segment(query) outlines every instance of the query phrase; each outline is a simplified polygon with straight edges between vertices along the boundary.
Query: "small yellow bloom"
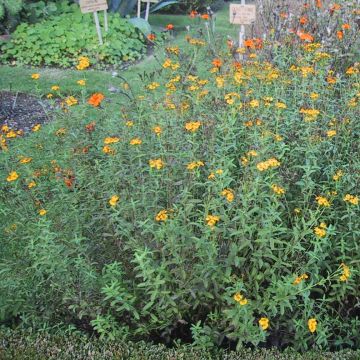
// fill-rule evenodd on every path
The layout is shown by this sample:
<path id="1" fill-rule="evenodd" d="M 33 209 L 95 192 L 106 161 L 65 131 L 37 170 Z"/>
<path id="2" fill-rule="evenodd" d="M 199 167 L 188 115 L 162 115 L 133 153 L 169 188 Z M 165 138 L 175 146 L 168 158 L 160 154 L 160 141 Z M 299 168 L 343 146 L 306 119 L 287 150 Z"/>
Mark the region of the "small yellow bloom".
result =
<path id="1" fill-rule="evenodd" d="M 212 229 L 220 219 L 220 217 L 219 216 L 211 215 L 207 215 L 206 218 L 207 225 L 211 227 Z"/>
<path id="2" fill-rule="evenodd" d="M 314 100 L 318 99 L 319 95 L 318 93 L 313 92 L 311 93 L 310 93 L 309 97 L 313 100 Z"/>
<path id="3" fill-rule="evenodd" d="M 106 145 L 105 145 L 102 150 L 105 154 L 109 154 L 113 155 L 115 154 L 115 150 L 110 147 L 112 146 Z"/>
<path id="4" fill-rule="evenodd" d="M 316 331 L 317 325 L 317 320 L 314 318 L 312 318 L 308 320 L 308 327 L 310 332 L 313 333 Z"/>
<path id="5" fill-rule="evenodd" d="M 342 268 L 342 275 L 339 277 L 340 281 L 347 281 L 351 274 L 350 269 L 350 268 L 343 263 L 340 265 Z"/>
<path id="6" fill-rule="evenodd" d="M 187 169 L 189 170 L 193 170 L 198 168 L 205 165 L 204 164 L 202 161 L 194 161 L 196 162 L 192 162 L 187 165 Z"/>
<path id="7" fill-rule="evenodd" d="M 162 132 L 162 128 L 159 126 L 154 126 L 152 129 L 155 134 L 159 136 L 160 136 Z"/>
<path id="8" fill-rule="evenodd" d="M 321 238 L 326 236 L 327 232 L 326 233 L 327 225 L 325 223 L 321 223 L 319 226 L 314 228 L 314 232 L 317 237 Z"/>
<path id="9" fill-rule="evenodd" d="M 34 181 L 30 181 L 32 182 L 29 182 L 28 187 L 30 189 L 36 186 L 36 183 Z"/>
<path id="10" fill-rule="evenodd" d="M 153 159 L 149 160 L 149 164 L 151 168 L 156 168 L 158 170 L 162 169 L 165 165 L 165 164 L 160 158 L 158 159 Z"/>
<path id="11" fill-rule="evenodd" d="M 45 96 L 49 99 L 53 98 L 53 94 L 50 93 Z"/>
<path id="12" fill-rule="evenodd" d="M 37 80 L 40 78 L 40 74 L 38 73 L 33 73 L 31 76 L 32 79 Z"/>
<path id="13" fill-rule="evenodd" d="M 116 205 L 120 198 L 118 197 L 120 196 L 114 195 L 109 199 L 109 203 L 112 207 L 116 206 Z"/>
<path id="14" fill-rule="evenodd" d="M 104 140 L 104 144 L 107 145 L 119 142 L 120 140 L 120 138 L 116 137 L 106 137 Z"/>
<path id="15" fill-rule="evenodd" d="M 56 91 L 57 91 L 61 88 L 57 85 L 55 85 L 51 87 L 51 90 Z"/>
<path id="16" fill-rule="evenodd" d="M 70 96 L 66 98 L 65 97 L 65 102 L 68 106 L 72 106 L 77 104 L 78 102 L 78 101 L 75 97 L 71 96 Z"/>
<path id="17" fill-rule="evenodd" d="M 134 138 L 130 141 L 130 145 L 140 145 L 142 144 L 142 140 L 139 138 Z"/>
<path id="18" fill-rule="evenodd" d="M 39 211 L 39 215 L 42 216 L 46 215 L 47 211 L 44 209 L 40 209 Z"/>
<path id="19" fill-rule="evenodd" d="M 322 196 L 318 196 L 317 195 L 316 200 L 319 206 L 330 207 L 331 205 L 328 199 Z"/>
<path id="20" fill-rule="evenodd" d="M 156 215 L 155 220 L 159 222 L 163 221 L 164 223 L 168 218 L 168 214 L 167 210 L 163 209 L 165 210 L 162 210 Z"/>
<path id="21" fill-rule="evenodd" d="M 187 122 L 185 125 L 185 129 L 190 132 L 196 132 L 201 125 L 201 122 L 199 121 L 195 121 L 197 122 Z"/>
<path id="22" fill-rule="evenodd" d="M 327 137 L 331 138 L 332 137 L 336 135 L 337 134 L 336 130 L 331 130 L 327 131 Z"/>
<path id="23" fill-rule="evenodd" d="M 22 164 L 26 164 L 31 162 L 32 160 L 32 158 L 30 157 L 24 157 L 22 158 L 18 161 Z"/>
<path id="24" fill-rule="evenodd" d="M 273 191 L 276 195 L 281 195 L 285 194 L 285 189 L 275 184 L 274 184 L 272 185 L 271 186 L 271 187 Z"/>
<path id="25" fill-rule="evenodd" d="M 129 120 L 130 121 L 126 121 L 125 125 L 128 127 L 130 127 L 134 126 L 134 122 Z"/>
<path id="26" fill-rule="evenodd" d="M 279 109 L 286 109 L 287 107 L 285 103 L 281 102 L 277 102 L 275 103 L 275 107 L 277 107 Z"/>
<path id="27" fill-rule="evenodd" d="M 19 177 L 18 173 L 15 171 L 11 171 L 8 176 L 7 179 L 8 182 L 11 182 L 17 180 Z"/>
<path id="28" fill-rule="evenodd" d="M 359 201 L 358 196 L 355 196 L 350 194 L 346 194 L 343 199 L 346 202 L 348 202 L 353 205 L 358 205 L 359 203 Z"/>
<path id="29" fill-rule="evenodd" d="M 79 62 L 77 66 L 75 67 L 79 70 L 83 70 L 90 66 L 90 62 L 88 57 L 82 56 L 80 57 L 79 58 Z"/>
<path id="30" fill-rule="evenodd" d="M 36 124 L 32 129 L 33 132 L 36 132 L 40 130 L 41 126 L 40 124 Z"/>
<path id="31" fill-rule="evenodd" d="M 146 87 L 150 90 L 154 90 L 160 86 L 160 84 L 156 82 L 153 82 L 151 83 Z"/>
<path id="32" fill-rule="evenodd" d="M 301 275 L 294 280 L 293 284 L 296 285 L 300 284 L 302 281 L 308 279 L 308 275 L 305 273 Z"/>
<path id="33" fill-rule="evenodd" d="M 234 199 L 234 191 L 231 189 L 224 189 L 221 193 L 221 195 L 225 197 L 228 202 L 232 202 Z"/>
<path id="34" fill-rule="evenodd" d="M 77 81 L 77 84 L 81 86 L 85 86 L 86 85 L 86 81 L 87 80 L 81 79 Z"/>
<path id="35" fill-rule="evenodd" d="M 340 180 L 340 179 L 344 174 L 342 170 L 338 170 L 334 176 L 333 175 L 333 180 L 336 181 Z"/>
<path id="36" fill-rule="evenodd" d="M 261 317 L 263 318 L 260 318 L 258 322 L 259 322 L 259 324 L 262 329 L 263 330 L 267 330 L 269 328 L 270 324 L 269 319 L 265 317 Z"/>

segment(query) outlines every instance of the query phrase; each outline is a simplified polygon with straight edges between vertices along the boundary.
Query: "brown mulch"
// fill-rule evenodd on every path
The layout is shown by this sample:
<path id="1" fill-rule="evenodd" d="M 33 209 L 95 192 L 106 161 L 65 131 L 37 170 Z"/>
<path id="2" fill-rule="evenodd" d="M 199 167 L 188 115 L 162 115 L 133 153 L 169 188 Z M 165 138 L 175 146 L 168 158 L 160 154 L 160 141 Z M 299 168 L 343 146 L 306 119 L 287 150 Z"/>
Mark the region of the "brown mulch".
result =
<path id="1" fill-rule="evenodd" d="M 46 123 L 52 120 L 52 116 L 51 114 L 52 108 L 49 103 L 42 99 L 37 98 L 28 94 L 18 92 L 18 93 L 3 91 L 0 94 L 0 125 L 6 125 L 15 130 L 22 130 L 25 132 L 29 132 L 34 125 Z"/>

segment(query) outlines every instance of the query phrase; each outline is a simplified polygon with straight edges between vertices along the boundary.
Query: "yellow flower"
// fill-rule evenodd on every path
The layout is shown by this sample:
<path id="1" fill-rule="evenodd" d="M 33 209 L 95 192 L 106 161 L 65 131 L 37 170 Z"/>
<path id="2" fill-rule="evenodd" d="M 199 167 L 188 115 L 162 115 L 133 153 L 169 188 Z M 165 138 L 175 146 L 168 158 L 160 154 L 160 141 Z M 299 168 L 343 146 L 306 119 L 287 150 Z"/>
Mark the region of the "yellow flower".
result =
<path id="1" fill-rule="evenodd" d="M 156 168 L 158 170 L 162 169 L 164 167 L 165 163 L 159 158 L 160 159 L 153 159 L 149 160 L 149 164 L 151 168 Z"/>
<path id="2" fill-rule="evenodd" d="M 233 299 L 241 305 L 242 305 L 242 306 L 247 304 L 248 302 L 248 301 L 241 293 L 237 292 L 233 297 Z"/>
<path id="3" fill-rule="evenodd" d="M 327 131 L 327 137 L 331 137 L 330 138 L 336 135 L 337 134 L 336 130 L 331 130 Z"/>
<path id="4" fill-rule="evenodd" d="M 340 180 L 340 179 L 344 174 L 342 170 L 338 170 L 334 176 L 333 175 L 333 180 L 336 181 Z"/>
<path id="5" fill-rule="evenodd" d="M 316 236 L 321 238 L 326 236 L 327 232 L 326 233 L 327 225 L 325 223 L 321 223 L 319 226 L 314 228 L 314 232 Z"/>
<path id="6" fill-rule="evenodd" d="M 142 140 L 139 138 L 134 138 L 130 141 L 130 145 L 138 145 L 142 144 Z"/>
<path id="7" fill-rule="evenodd" d="M 119 142 L 120 140 L 120 138 L 116 137 L 106 137 L 104 140 L 104 144 L 107 145 Z"/>
<path id="8" fill-rule="evenodd" d="M 40 130 L 41 126 L 40 124 L 36 124 L 32 129 L 33 132 L 36 132 Z"/>
<path id="9" fill-rule="evenodd" d="M 201 161 L 194 161 L 196 162 L 192 162 L 187 165 L 187 169 L 189 170 L 193 170 L 202 166 L 204 166 L 204 163 Z"/>
<path id="10" fill-rule="evenodd" d="M 223 174 L 223 170 L 222 169 L 218 169 L 214 172 L 211 172 L 209 176 L 208 177 L 209 180 L 214 180 L 216 176 L 216 175 L 220 175 Z"/>
<path id="11" fill-rule="evenodd" d="M 273 191 L 276 195 L 281 195 L 285 194 L 285 189 L 275 184 L 274 184 L 272 185 L 271 186 L 271 187 Z"/>
<path id="12" fill-rule="evenodd" d="M 316 119 L 320 113 L 320 111 L 316 109 L 309 109 L 301 108 L 299 112 L 302 114 L 304 114 L 304 121 L 306 122 L 310 122 L 316 120 Z"/>
<path id="13" fill-rule="evenodd" d="M 134 124 L 134 122 L 129 120 L 130 121 L 126 121 L 125 125 L 128 127 L 132 127 Z"/>
<path id="14" fill-rule="evenodd" d="M 231 105 L 234 104 L 234 103 L 236 99 L 240 99 L 240 95 L 239 94 L 235 92 L 230 92 L 232 93 L 227 93 L 224 98 L 227 104 Z"/>
<path id="15" fill-rule="evenodd" d="M 105 154 L 109 154 L 113 155 L 115 154 L 115 150 L 110 147 L 109 145 L 105 145 L 102 150 Z"/>
<path id="16" fill-rule="evenodd" d="M 11 171 L 8 176 L 7 179 L 8 182 L 11 182 L 17 180 L 19 176 L 16 171 Z"/>
<path id="17" fill-rule="evenodd" d="M 258 322 L 259 322 L 259 324 L 262 329 L 263 330 L 267 330 L 269 327 L 270 323 L 268 318 L 264 317 L 260 318 Z"/>
<path id="18" fill-rule="evenodd" d="M 116 206 L 116 205 L 119 200 L 119 196 L 115 195 L 114 195 L 109 199 L 109 203 L 112 207 Z"/>
<path id="19" fill-rule="evenodd" d="M 74 97 L 72 96 L 70 96 L 66 98 L 65 97 L 65 101 L 68 106 L 72 106 L 77 104 L 78 102 L 78 100 Z"/>
<path id="20" fill-rule="evenodd" d="M 275 158 L 271 158 L 263 162 L 258 163 L 256 166 L 259 171 L 263 171 L 273 167 L 277 167 L 280 166 L 281 163 Z"/>
<path id="21" fill-rule="evenodd" d="M 255 99 L 253 101 L 252 99 L 249 103 L 250 107 L 255 108 L 255 107 L 259 107 L 259 101 Z"/>
<path id="22" fill-rule="evenodd" d="M 85 86 L 86 85 L 86 81 L 87 80 L 81 79 L 77 81 L 77 84 L 81 86 Z"/>
<path id="23" fill-rule="evenodd" d="M 158 135 L 159 137 L 162 132 L 162 128 L 160 126 L 156 126 L 152 128 L 153 132 L 157 135 Z"/>
<path id="24" fill-rule="evenodd" d="M 162 210 L 156 215 L 155 220 L 159 222 L 161 221 L 165 222 L 168 218 L 168 214 L 166 209 Z"/>
<path id="25" fill-rule="evenodd" d="M 151 83 L 146 87 L 150 90 L 154 90 L 160 86 L 160 84 L 156 82 L 153 82 Z"/>
<path id="26" fill-rule="evenodd" d="M 339 277 L 340 281 L 347 281 L 350 276 L 351 272 L 350 273 L 350 268 L 343 263 L 340 265 L 342 268 L 342 275 Z"/>
<path id="27" fill-rule="evenodd" d="M 57 91 L 61 88 L 57 85 L 55 85 L 51 87 L 51 90 L 56 91 Z"/>
<path id="28" fill-rule="evenodd" d="M 211 215 L 207 215 L 206 218 L 207 225 L 211 227 L 212 229 L 220 219 L 220 217 L 219 216 Z"/>
<path id="29" fill-rule="evenodd" d="M 162 65 L 163 68 L 167 68 L 171 67 L 172 63 L 171 59 L 166 59 L 164 63 Z"/>
<path id="30" fill-rule="evenodd" d="M 46 97 L 49 99 L 53 98 L 53 94 L 49 93 L 49 95 L 48 93 Z"/>
<path id="31" fill-rule="evenodd" d="M 225 197 L 228 202 L 232 202 L 234 199 L 234 191 L 231 189 L 224 189 L 221 193 L 221 195 Z"/>
<path id="32" fill-rule="evenodd" d="M 285 103 L 281 102 L 277 102 L 275 103 L 275 107 L 277 107 L 279 109 L 286 109 L 287 107 Z"/>
<path id="33" fill-rule="evenodd" d="M 312 318 L 308 320 L 308 327 L 310 332 L 313 333 L 316 331 L 317 325 L 317 320 L 314 318 Z"/>
<path id="34" fill-rule="evenodd" d="M 359 201 L 358 196 L 355 196 L 350 194 L 346 194 L 343 199 L 346 202 L 348 202 L 353 205 L 358 205 L 359 203 Z"/>
<path id="35" fill-rule="evenodd" d="M 32 160 L 32 158 L 30 157 L 24 157 L 22 158 L 18 161 L 22 164 L 26 164 L 31 162 Z"/>
<path id="36" fill-rule="evenodd" d="M 40 74 L 38 73 L 33 73 L 31 76 L 32 79 L 37 80 L 40 78 Z"/>
<path id="37" fill-rule="evenodd" d="M 300 284 L 303 280 L 308 279 L 308 275 L 306 274 L 307 273 L 303 274 L 298 277 L 297 276 L 295 280 L 294 280 L 293 284 L 296 285 Z"/>
<path id="38" fill-rule="evenodd" d="M 90 63 L 88 57 L 82 56 L 78 58 L 79 62 L 77 66 L 75 67 L 79 70 L 83 70 L 90 66 Z"/>
<path id="39" fill-rule="evenodd" d="M 312 100 L 314 100 L 318 99 L 319 95 L 318 93 L 312 92 L 313 93 L 309 93 L 311 94 L 309 95 Z"/>
<path id="40" fill-rule="evenodd" d="M 34 181 L 30 181 L 32 182 L 29 182 L 28 187 L 30 189 L 36 186 L 36 183 Z"/>
<path id="41" fill-rule="evenodd" d="M 216 79 L 215 78 L 217 88 L 222 88 L 224 87 L 224 83 L 225 81 L 223 76 L 217 76 Z"/>
<path id="42" fill-rule="evenodd" d="M 316 200 L 319 206 L 330 207 L 331 205 L 328 199 L 322 196 L 318 196 L 317 195 Z"/>
<path id="43" fill-rule="evenodd" d="M 197 122 L 187 122 L 185 125 L 185 129 L 190 132 L 196 132 L 201 125 L 201 122 L 199 121 L 195 121 Z"/>
<path id="44" fill-rule="evenodd" d="M 40 209 L 39 211 L 39 215 L 42 216 L 46 215 L 47 211 L 44 209 Z"/>

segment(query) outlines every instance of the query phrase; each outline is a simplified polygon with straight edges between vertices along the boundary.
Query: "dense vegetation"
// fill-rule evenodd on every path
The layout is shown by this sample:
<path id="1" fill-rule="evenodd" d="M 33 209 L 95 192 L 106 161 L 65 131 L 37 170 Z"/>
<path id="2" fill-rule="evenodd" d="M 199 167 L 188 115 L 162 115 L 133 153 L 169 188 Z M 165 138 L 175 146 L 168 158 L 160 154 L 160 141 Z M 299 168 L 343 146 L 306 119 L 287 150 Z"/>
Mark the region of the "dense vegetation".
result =
<path id="1" fill-rule="evenodd" d="M 238 49 L 233 42 L 206 32 L 188 32 L 185 46 L 165 45 L 156 71 L 143 74 L 140 91 L 125 81 L 117 98 L 112 103 L 101 93 L 88 93 L 84 68 L 92 64 L 92 59 L 81 56 L 73 93 L 62 93 L 61 84 L 54 84 L 46 96 L 58 106 L 55 121 L 43 127 L 36 125 L 29 136 L 21 137 L 21 132 L 6 126 L 1 128 L 0 183 L 2 249 L 0 287 L 0 319 L 3 323 L 36 329 L 95 332 L 102 340 L 153 340 L 174 344 L 190 342 L 198 349 L 212 349 L 222 346 L 242 347 L 246 345 L 288 347 L 303 351 L 313 347 L 326 349 L 359 348 L 359 235 L 360 125 L 358 121 L 359 83 L 359 63 L 349 64 L 339 61 L 355 42 L 355 11 L 353 7 L 326 8 L 318 2 L 296 18 L 301 25 L 297 31 L 289 31 L 283 41 L 288 46 L 275 46 L 271 40 L 247 39 L 243 48 Z M 314 13 L 329 15 L 337 18 L 336 36 L 330 37 L 333 53 L 322 40 L 321 31 L 310 33 L 311 19 L 325 25 Z M 33 73 L 34 93 L 40 94 L 41 73 Z M 240 53 L 247 61 L 239 61 Z"/>

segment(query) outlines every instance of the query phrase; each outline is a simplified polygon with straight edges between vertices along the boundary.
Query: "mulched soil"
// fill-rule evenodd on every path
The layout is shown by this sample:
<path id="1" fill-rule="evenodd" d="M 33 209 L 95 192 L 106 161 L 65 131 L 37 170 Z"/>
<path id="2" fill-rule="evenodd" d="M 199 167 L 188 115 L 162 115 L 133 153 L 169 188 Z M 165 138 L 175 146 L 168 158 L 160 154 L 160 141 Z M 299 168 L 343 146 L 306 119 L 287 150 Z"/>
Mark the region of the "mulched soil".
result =
<path id="1" fill-rule="evenodd" d="M 23 130 L 25 133 L 30 131 L 35 124 L 43 124 L 52 120 L 52 116 L 51 113 L 53 109 L 47 101 L 24 93 L 0 92 L 0 125 L 6 125 L 15 130 Z"/>

